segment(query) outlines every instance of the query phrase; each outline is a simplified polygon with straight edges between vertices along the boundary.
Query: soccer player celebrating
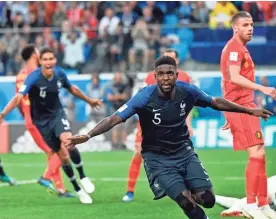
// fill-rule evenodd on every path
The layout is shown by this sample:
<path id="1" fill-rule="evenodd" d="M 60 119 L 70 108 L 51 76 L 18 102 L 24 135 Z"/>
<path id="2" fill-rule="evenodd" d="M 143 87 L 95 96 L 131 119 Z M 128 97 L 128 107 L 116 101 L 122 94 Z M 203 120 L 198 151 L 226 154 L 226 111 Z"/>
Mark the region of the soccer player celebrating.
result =
<path id="1" fill-rule="evenodd" d="M 250 108 L 256 108 L 254 101 L 254 91 L 257 90 L 276 99 L 276 92 L 274 88 L 262 86 L 254 83 L 255 79 L 254 64 L 252 59 L 246 47 L 247 42 L 251 40 L 253 32 L 253 21 L 251 15 L 247 12 L 241 11 L 233 16 L 232 21 L 232 26 L 234 33 L 233 38 L 228 41 L 222 52 L 220 65 L 222 74 L 223 74 L 222 83 L 223 94 L 226 99 Z M 235 114 L 228 111 L 225 115 L 227 123 L 223 128 L 226 129 L 230 127 L 233 138 L 234 150 L 246 150 L 249 157 L 246 169 L 246 189 L 247 205 L 244 210 L 251 216 L 258 219 L 267 218 L 276 218 L 276 214 L 269 208 L 267 200 L 267 186 L 266 163 L 264 143 L 259 119 L 251 115 L 241 114 Z M 258 206 L 256 203 L 256 197 L 258 200 Z"/>
<path id="2" fill-rule="evenodd" d="M 131 161 L 131 163 L 129 169 L 127 188 L 127 192 L 124 196 L 122 200 L 125 202 L 129 202 L 133 200 L 134 196 L 134 192 L 135 188 L 138 178 L 142 161 L 141 149 L 142 137 L 142 133 L 141 128 L 139 123 L 138 121 L 137 127 L 137 131 L 135 141 L 135 153 Z M 170 56 L 176 61 L 177 67 L 179 63 L 178 52 L 172 49 L 168 49 L 164 51 L 164 56 Z M 187 83 L 191 82 L 189 75 L 185 72 L 179 69 L 177 69 L 178 75 L 178 79 L 179 81 L 183 81 Z M 145 84 L 148 85 L 156 84 L 156 80 L 154 75 L 156 71 L 149 72 L 145 80 Z M 192 136 L 191 115 L 192 114 L 189 114 L 186 120 L 189 132 L 190 133 L 190 137 Z"/>
<path id="3" fill-rule="evenodd" d="M 31 113 L 30 102 L 27 94 L 20 103 L 19 106 L 19 110 L 23 117 L 24 117 L 25 123 L 26 128 L 29 132 L 40 149 L 44 151 L 47 156 L 47 166 L 46 170 L 43 175 L 38 181 L 39 184 L 55 192 L 56 191 L 51 182 L 52 178 L 58 192 L 59 197 L 74 197 L 74 194 L 67 191 L 64 186 L 62 177 L 60 169 L 61 165 L 61 162 L 57 154 L 52 153 L 50 147 L 46 144 L 35 125 L 34 125 L 31 117 Z M 39 63 L 39 51 L 33 44 L 29 44 L 23 49 L 21 53 L 22 58 L 25 62 L 24 66 L 16 77 L 16 93 L 18 93 L 20 88 L 24 83 L 24 81 L 29 74 L 38 67 Z"/>
<path id="4" fill-rule="evenodd" d="M 30 101 L 32 121 L 39 131 L 48 145 L 50 146 L 53 152 L 57 153 L 62 162 L 62 166 L 64 171 L 70 180 L 79 197 L 81 203 L 88 204 L 92 203 L 92 198 L 86 193 L 91 193 L 95 190 L 94 186 L 89 179 L 85 176 L 79 151 L 74 149 L 69 151 L 65 148 L 66 141 L 72 135 L 69 121 L 67 119 L 65 113 L 58 96 L 59 90 L 63 87 L 65 88 L 75 96 L 85 101 L 93 107 L 101 106 L 101 101 L 96 99 L 91 99 L 86 96 L 75 86 L 71 85 L 63 69 L 55 67 L 56 59 L 52 49 L 48 48 L 43 48 L 40 53 L 40 61 L 41 67 L 33 71 L 26 79 L 16 95 L 7 105 L 0 115 L 0 123 L 1 123 L 6 114 L 10 112 L 14 108 L 23 100 L 24 96 L 28 95 Z M 85 190 L 81 189 L 76 180 L 70 160 L 71 159 L 76 166 L 79 173 L 82 185 Z M 69 158 L 69 153 L 72 155 Z"/>
<path id="5" fill-rule="evenodd" d="M 111 116 L 104 119 L 95 126 L 90 132 L 85 135 L 77 136 L 69 138 L 69 142 L 66 146 L 71 149 L 75 145 L 88 141 L 91 138 L 106 132 L 116 125 L 125 121 L 133 115 L 138 114 L 143 135 L 142 144 L 142 154 L 146 173 L 152 190 L 157 200 L 167 195 L 177 203 L 189 219 L 208 219 L 199 204 L 206 208 L 212 208 L 215 203 L 215 196 L 212 188 L 212 184 L 207 172 L 202 165 L 197 154 L 194 151 L 192 142 L 189 136 L 186 120 L 187 116 L 194 106 L 207 107 L 222 111 L 238 112 L 260 117 L 265 119 L 269 118 L 272 113 L 263 109 L 253 109 L 241 106 L 222 98 L 213 98 L 202 91 L 195 86 L 184 82 L 176 81 L 178 74 L 175 60 L 167 56 L 163 56 L 155 61 L 155 77 L 158 84 L 147 86 L 141 90 L 124 105 Z"/>
<path id="6" fill-rule="evenodd" d="M 4 171 L 4 169 L 0 158 L 0 181 L 2 182 L 9 183 L 11 186 L 16 185 L 16 181 L 12 178 L 7 175 Z"/>

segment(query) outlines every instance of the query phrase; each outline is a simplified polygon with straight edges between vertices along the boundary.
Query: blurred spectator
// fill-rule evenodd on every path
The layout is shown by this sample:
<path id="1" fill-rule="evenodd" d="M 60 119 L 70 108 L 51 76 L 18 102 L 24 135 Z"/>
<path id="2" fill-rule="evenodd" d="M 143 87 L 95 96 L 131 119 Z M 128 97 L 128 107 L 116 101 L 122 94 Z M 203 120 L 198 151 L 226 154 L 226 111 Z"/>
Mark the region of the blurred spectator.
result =
<path id="1" fill-rule="evenodd" d="M 62 51 L 62 47 L 59 41 L 58 40 L 54 40 L 52 44 L 52 48 L 55 54 L 57 61 L 57 65 L 60 66 L 63 64 L 64 54 L 63 49 Z"/>
<path id="2" fill-rule="evenodd" d="M 15 1 L 11 2 L 8 2 L 9 7 L 11 11 L 11 16 L 12 20 L 14 20 L 16 16 L 20 14 L 22 16 L 22 20 L 25 21 L 27 21 L 28 9 L 28 2 L 20 2 Z"/>
<path id="3" fill-rule="evenodd" d="M 209 9 L 205 6 L 205 2 L 201 1 L 196 1 L 195 3 L 195 7 L 192 12 L 192 20 L 193 22 L 202 23 L 207 23 L 209 18 Z"/>
<path id="4" fill-rule="evenodd" d="M 83 9 L 76 3 L 78 2 L 73 1 L 71 2 L 70 3 L 70 7 L 67 11 L 67 17 L 70 22 L 73 26 L 78 26 L 80 24 L 81 18 L 83 14 Z"/>
<path id="5" fill-rule="evenodd" d="M 35 41 L 35 42 L 36 49 L 37 47 L 39 51 L 40 50 L 45 46 L 43 36 L 39 35 L 37 35 Z"/>
<path id="6" fill-rule="evenodd" d="M 67 17 L 66 12 L 66 7 L 64 2 L 57 2 L 57 6 L 55 11 L 52 17 L 52 26 L 57 27 L 61 27 L 63 22 L 65 21 Z"/>
<path id="7" fill-rule="evenodd" d="M 153 17 L 152 12 L 152 7 L 147 6 L 147 8 L 146 6 L 143 10 L 143 17 L 144 19 L 147 24 L 154 24 L 158 23 L 158 20 L 157 19 Z"/>
<path id="8" fill-rule="evenodd" d="M 258 3 L 257 4 L 260 9 L 262 13 L 262 17 L 263 19 L 261 20 L 268 22 L 271 18 L 271 5 L 272 3 L 268 1 L 258 1 Z"/>
<path id="9" fill-rule="evenodd" d="M 192 14 L 192 7 L 190 2 L 186 1 L 182 1 L 181 4 L 180 8 L 178 10 L 177 15 L 179 19 L 179 22 L 182 24 L 189 24 L 191 20 Z"/>
<path id="10" fill-rule="evenodd" d="M 276 24 L 276 2 L 271 2 L 271 18 L 270 22 L 273 26 L 274 25 Z"/>
<path id="11" fill-rule="evenodd" d="M 37 2 L 33 1 L 30 1 L 28 7 L 28 13 L 31 14 L 32 13 L 36 15 L 37 18 L 38 16 L 38 6 Z"/>
<path id="12" fill-rule="evenodd" d="M 50 47 L 54 46 L 53 45 L 54 38 L 53 37 L 51 29 L 48 27 L 47 27 L 43 29 L 43 33 L 44 45 Z"/>
<path id="13" fill-rule="evenodd" d="M 44 22 L 46 26 L 50 26 L 52 21 L 52 17 L 54 13 L 56 8 L 56 3 L 58 2 L 52 1 L 45 1 L 43 2 L 44 4 L 44 13 L 45 17 L 44 18 Z"/>
<path id="14" fill-rule="evenodd" d="M 122 62 L 123 66 L 122 67 L 122 71 L 125 72 L 126 68 L 128 68 L 129 67 L 125 65 L 128 64 L 128 54 L 133 42 L 132 39 L 131 34 L 131 30 L 133 27 L 136 21 L 137 17 L 131 10 L 131 6 L 130 8 L 129 4 L 125 4 L 123 8 L 123 11 L 121 19 L 120 24 L 122 31 L 122 36 L 123 40 L 122 45 L 122 58 L 124 61 Z"/>
<path id="15" fill-rule="evenodd" d="M 243 3 L 243 6 L 244 10 L 250 13 L 252 17 L 254 22 L 262 21 L 263 20 L 263 16 L 261 6 L 258 2 L 247 1 Z"/>
<path id="16" fill-rule="evenodd" d="M 3 41 L 0 41 L 0 76 L 4 76 L 8 74 L 8 66 L 9 58 L 10 58 L 8 53 L 7 53 L 5 45 Z"/>
<path id="17" fill-rule="evenodd" d="M 120 21 L 118 17 L 114 15 L 114 13 L 112 9 L 111 8 L 107 8 L 105 12 L 105 15 L 100 21 L 98 30 L 100 35 L 103 36 L 109 35 L 111 36 L 115 36 L 117 31 L 117 27 L 118 27 Z"/>
<path id="18" fill-rule="evenodd" d="M 210 14 L 209 22 L 210 28 L 215 29 L 219 27 L 222 28 L 229 28 L 231 27 L 231 23 L 230 22 L 233 15 L 238 12 L 237 8 L 235 7 L 233 3 L 225 1 L 218 1 L 215 6 L 215 7 Z"/>
<path id="19" fill-rule="evenodd" d="M 130 88 L 128 84 L 128 80 L 124 77 L 122 73 L 117 72 L 114 76 L 113 80 L 107 88 L 107 94 L 108 92 L 107 99 L 112 103 L 113 113 L 129 100 L 131 96 L 131 92 Z M 113 128 L 112 133 L 112 142 L 115 148 L 120 148 L 119 141 L 119 134 L 121 138 L 121 144 L 125 149 L 125 145 L 127 134 L 125 123 L 122 123 L 122 124 Z"/>
<path id="20" fill-rule="evenodd" d="M 15 16 L 13 17 L 12 18 L 12 27 L 15 29 L 19 28 L 23 28 L 24 24 L 24 22 L 25 22 L 22 14 L 20 13 L 22 12 L 16 12 Z"/>
<path id="21" fill-rule="evenodd" d="M 89 83 L 86 87 L 86 94 L 91 98 L 93 98 L 102 99 L 103 95 L 103 90 L 100 84 L 100 80 L 98 75 L 92 75 L 91 78 L 91 83 Z M 105 117 L 105 113 L 102 109 L 98 111 L 92 110 L 90 105 L 88 103 L 86 109 L 86 114 L 90 115 L 97 122 L 98 122 Z"/>
<path id="22" fill-rule="evenodd" d="M 13 57 L 18 49 L 20 36 L 18 34 L 14 34 L 10 32 L 6 32 L 2 38 L 1 38 L 0 42 L 3 42 L 9 55 L 12 57 Z"/>
<path id="23" fill-rule="evenodd" d="M 139 17 L 143 16 L 143 12 L 141 8 L 138 6 L 137 1 L 131 1 L 130 0 L 129 5 L 131 9 L 132 12 L 133 10 L 133 14 L 134 13 Z"/>
<path id="24" fill-rule="evenodd" d="M 152 14 L 154 18 L 157 22 L 161 24 L 162 22 L 163 24 L 164 18 L 164 14 L 162 10 L 157 6 L 155 1 L 147 1 L 147 6 L 152 8 Z"/>
<path id="25" fill-rule="evenodd" d="M 66 114 L 69 121 L 74 121 L 75 119 L 75 107 L 73 95 L 70 93 L 65 89 L 61 89 L 59 93 L 59 98 L 60 96 L 61 103 L 64 108 Z"/>
<path id="26" fill-rule="evenodd" d="M 133 46 L 130 50 L 129 53 L 129 57 L 130 71 L 135 73 L 136 69 L 136 59 L 137 55 L 142 56 L 143 60 L 143 71 L 147 71 L 149 62 L 150 54 L 149 46 L 148 41 L 150 37 L 150 35 L 147 24 L 144 19 L 139 19 L 136 23 L 133 29 L 132 30 L 131 34 L 133 41 Z"/>
<path id="27" fill-rule="evenodd" d="M 77 73 L 82 73 L 82 70 L 84 66 L 85 60 L 83 49 L 87 39 L 86 35 L 84 31 L 81 31 L 79 36 L 78 38 L 78 33 L 75 31 L 72 32 L 64 32 L 61 37 L 61 43 L 63 44 L 64 48 L 64 59 L 63 63 L 66 68 L 71 68 L 75 69 L 79 72 Z"/>
<path id="28" fill-rule="evenodd" d="M 88 40 L 92 45 L 92 42 L 96 39 L 97 35 L 97 33 L 98 21 L 95 15 L 90 10 L 86 9 L 83 14 L 82 21 L 81 20 L 82 25 L 85 30 Z"/>

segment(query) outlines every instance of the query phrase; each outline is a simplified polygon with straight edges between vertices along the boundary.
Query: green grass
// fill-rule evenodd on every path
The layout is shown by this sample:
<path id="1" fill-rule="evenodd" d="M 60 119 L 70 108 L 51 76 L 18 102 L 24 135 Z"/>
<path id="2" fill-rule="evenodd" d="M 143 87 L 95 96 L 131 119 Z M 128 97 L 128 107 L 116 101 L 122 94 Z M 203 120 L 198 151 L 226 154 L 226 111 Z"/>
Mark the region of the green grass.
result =
<path id="1" fill-rule="evenodd" d="M 93 195 L 94 204 L 90 205 L 84 205 L 80 204 L 77 198 L 69 199 L 62 199 L 47 193 L 43 188 L 36 184 L 21 185 L 17 187 L 12 187 L 4 186 L 0 187 L 0 219 L 47 219 L 51 218 L 68 219 L 84 218 L 99 219 L 175 219 L 186 218 L 182 212 L 174 202 L 167 198 L 157 201 L 153 201 L 153 196 L 148 186 L 145 175 L 144 170 L 141 171 L 140 180 L 137 185 L 135 201 L 131 203 L 123 203 L 121 199 L 126 190 L 126 182 L 121 179 L 127 178 L 127 173 L 130 160 L 132 156 L 132 152 L 104 152 L 102 153 L 83 153 L 83 159 L 86 174 L 90 177 L 95 179 L 96 191 Z M 244 197 L 244 173 L 247 157 L 245 153 L 226 149 L 224 150 L 204 150 L 198 151 L 200 157 L 212 180 L 216 194 L 238 197 Z M 2 155 L 5 166 L 6 172 L 18 180 L 26 180 L 37 179 L 44 171 L 46 159 L 43 154 L 24 154 L 18 155 L 12 154 Z M 276 149 L 269 149 L 267 152 L 267 167 L 269 176 L 276 174 Z M 216 219 L 220 218 L 221 207 L 215 206 L 212 210 L 205 210 L 210 219 Z M 67 181 L 66 177 L 63 178 L 67 186 L 72 192 L 72 187 Z M 103 178 L 109 178 L 118 179 L 118 181 L 103 181 Z"/>

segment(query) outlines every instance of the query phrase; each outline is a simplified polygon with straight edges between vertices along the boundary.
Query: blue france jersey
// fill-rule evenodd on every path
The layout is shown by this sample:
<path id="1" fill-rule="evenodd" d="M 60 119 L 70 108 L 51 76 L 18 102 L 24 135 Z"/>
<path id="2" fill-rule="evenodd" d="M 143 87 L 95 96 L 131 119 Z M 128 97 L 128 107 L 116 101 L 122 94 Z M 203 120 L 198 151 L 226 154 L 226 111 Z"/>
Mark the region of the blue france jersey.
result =
<path id="1" fill-rule="evenodd" d="M 55 66 L 53 77 L 49 80 L 45 78 L 42 74 L 41 68 L 38 68 L 31 73 L 26 79 L 21 87 L 20 86 L 19 92 L 24 95 L 28 94 L 31 106 L 31 111 L 32 119 L 36 122 L 42 122 L 51 118 L 57 112 L 60 110 L 63 110 L 63 108 L 59 98 L 59 90 L 63 87 L 69 89 L 71 85 L 63 69 Z"/>
<path id="2" fill-rule="evenodd" d="M 142 131 L 142 138 L 143 136 L 142 147 L 142 151 L 154 151 L 160 153 L 173 153 L 186 146 L 185 142 L 189 141 L 189 137 L 188 128 L 186 124 L 186 119 L 193 106 L 207 107 L 211 105 L 212 97 L 208 95 L 195 86 L 184 82 L 176 81 L 176 90 L 174 100 L 166 100 L 159 96 L 158 88 L 157 85 L 153 85 L 145 87 L 117 111 L 115 114 L 119 116 L 124 120 L 126 120 L 136 113 L 138 114 Z"/>

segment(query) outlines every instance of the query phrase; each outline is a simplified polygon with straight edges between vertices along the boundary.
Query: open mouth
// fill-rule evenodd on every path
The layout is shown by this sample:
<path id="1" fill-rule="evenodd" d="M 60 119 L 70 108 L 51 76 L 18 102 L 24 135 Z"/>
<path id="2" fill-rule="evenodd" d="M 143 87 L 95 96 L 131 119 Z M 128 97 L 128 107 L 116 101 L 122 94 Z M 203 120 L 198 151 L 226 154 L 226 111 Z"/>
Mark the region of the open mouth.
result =
<path id="1" fill-rule="evenodd" d="M 171 88 L 171 85 L 167 84 L 163 84 L 162 87 L 163 89 L 167 89 L 166 90 Z"/>
<path id="2" fill-rule="evenodd" d="M 52 68 L 52 66 L 48 65 L 46 65 L 46 69 L 49 70 L 53 69 Z"/>

